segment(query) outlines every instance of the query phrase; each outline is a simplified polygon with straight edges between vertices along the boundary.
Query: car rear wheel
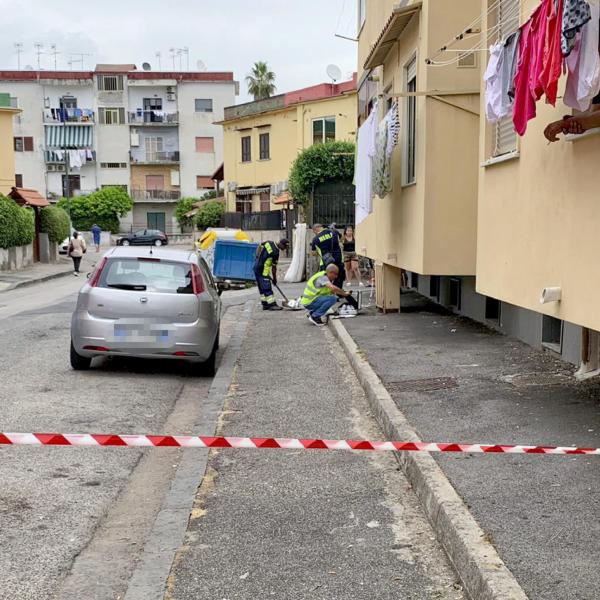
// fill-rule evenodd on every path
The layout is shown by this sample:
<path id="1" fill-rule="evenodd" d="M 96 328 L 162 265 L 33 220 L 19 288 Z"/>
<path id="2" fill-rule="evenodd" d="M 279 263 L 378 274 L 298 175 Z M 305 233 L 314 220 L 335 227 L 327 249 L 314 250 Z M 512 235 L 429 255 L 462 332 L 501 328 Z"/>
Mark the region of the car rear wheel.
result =
<path id="1" fill-rule="evenodd" d="M 217 334 L 210 357 L 204 362 L 200 364 L 199 375 L 203 377 L 213 377 L 216 373 L 216 359 L 217 353 L 219 346 L 219 332 Z"/>
<path id="2" fill-rule="evenodd" d="M 163 242 L 159 239 L 157 239 L 156 241 L 155 239 L 154 245 L 158 247 L 162 246 Z"/>
<path id="3" fill-rule="evenodd" d="M 129 246 L 130 244 L 129 240 L 122 240 L 121 243 L 122 246 Z"/>
<path id="4" fill-rule="evenodd" d="M 91 365 L 91 358 L 82 356 L 77 353 L 71 340 L 70 351 L 70 359 L 71 367 L 75 370 L 88 370 Z"/>

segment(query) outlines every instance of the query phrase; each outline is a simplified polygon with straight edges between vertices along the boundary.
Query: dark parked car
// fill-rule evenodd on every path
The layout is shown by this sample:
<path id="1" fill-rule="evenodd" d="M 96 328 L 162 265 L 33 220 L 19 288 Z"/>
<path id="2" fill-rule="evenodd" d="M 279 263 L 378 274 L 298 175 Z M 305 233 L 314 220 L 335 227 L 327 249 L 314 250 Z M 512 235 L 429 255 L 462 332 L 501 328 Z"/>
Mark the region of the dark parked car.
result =
<path id="1" fill-rule="evenodd" d="M 168 244 L 168 238 L 166 234 L 160 230 L 142 229 L 133 233 L 125 235 L 119 238 L 116 245 L 126 246 L 133 245 L 147 245 L 162 246 Z"/>

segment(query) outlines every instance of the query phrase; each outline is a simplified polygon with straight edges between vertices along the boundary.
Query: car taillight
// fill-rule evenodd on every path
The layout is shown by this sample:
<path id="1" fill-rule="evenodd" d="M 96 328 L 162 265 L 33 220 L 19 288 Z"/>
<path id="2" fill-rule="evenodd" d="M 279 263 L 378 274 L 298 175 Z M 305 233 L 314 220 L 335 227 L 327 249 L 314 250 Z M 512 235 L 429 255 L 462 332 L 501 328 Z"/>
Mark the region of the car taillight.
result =
<path id="1" fill-rule="evenodd" d="M 107 258 L 103 258 L 97 266 L 95 271 L 92 274 L 89 281 L 89 285 L 92 287 L 97 287 L 102 272 L 107 262 Z"/>
<path id="2" fill-rule="evenodd" d="M 204 283 L 199 269 L 197 265 L 193 264 L 191 266 L 192 281 L 193 291 L 196 295 L 200 294 L 205 291 L 204 287 Z"/>

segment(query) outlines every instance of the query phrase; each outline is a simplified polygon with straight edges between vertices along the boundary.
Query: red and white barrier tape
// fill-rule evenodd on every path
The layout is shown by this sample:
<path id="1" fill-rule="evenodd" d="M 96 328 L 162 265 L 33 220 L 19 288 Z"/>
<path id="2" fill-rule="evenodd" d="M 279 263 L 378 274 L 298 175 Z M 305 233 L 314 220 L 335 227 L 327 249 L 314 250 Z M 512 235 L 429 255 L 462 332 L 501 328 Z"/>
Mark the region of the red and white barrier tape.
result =
<path id="1" fill-rule="evenodd" d="M 333 450 L 386 451 L 473 453 L 547 454 L 554 455 L 600 455 L 600 448 L 544 446 L 441 443 L 383 441 L 268 438 L 190 436 L 144 435 L 86 434 L 35 433 L 0 433 L 0 445 L 67 446 L 100 447 L 162 447 L 207 448 Z"/>

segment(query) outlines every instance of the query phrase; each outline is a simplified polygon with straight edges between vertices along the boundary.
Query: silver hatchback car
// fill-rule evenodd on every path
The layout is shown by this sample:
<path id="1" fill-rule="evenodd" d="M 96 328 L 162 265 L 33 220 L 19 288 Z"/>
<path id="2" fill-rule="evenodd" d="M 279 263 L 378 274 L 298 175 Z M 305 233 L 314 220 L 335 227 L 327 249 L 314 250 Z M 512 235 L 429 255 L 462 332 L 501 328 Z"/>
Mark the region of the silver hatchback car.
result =
<path id="1" fill-rule="evenodd" d="M 198 365 L 199 375 L 214 376 L 216 352 L 218 348 L 221 311 L 220 292 L 205 261 L 194 252 L 155 248 L 116 247 L 103 256 L 79 293 L 76 309 L 72 317 L 70 358 L 73 369 L 80 370 L 88 369 L 93 358 L 99 356 L 120 356 L 157 359 L 161 358 L 185 360 Z"/>

